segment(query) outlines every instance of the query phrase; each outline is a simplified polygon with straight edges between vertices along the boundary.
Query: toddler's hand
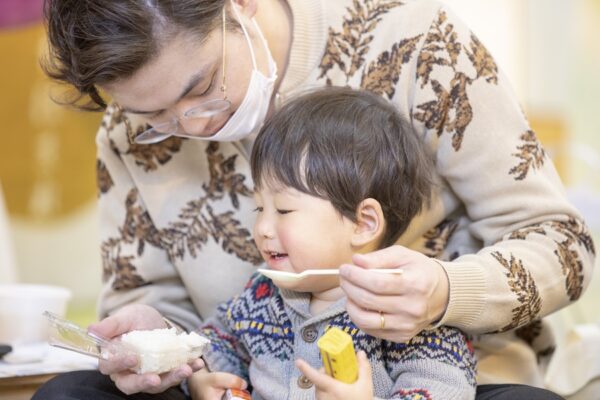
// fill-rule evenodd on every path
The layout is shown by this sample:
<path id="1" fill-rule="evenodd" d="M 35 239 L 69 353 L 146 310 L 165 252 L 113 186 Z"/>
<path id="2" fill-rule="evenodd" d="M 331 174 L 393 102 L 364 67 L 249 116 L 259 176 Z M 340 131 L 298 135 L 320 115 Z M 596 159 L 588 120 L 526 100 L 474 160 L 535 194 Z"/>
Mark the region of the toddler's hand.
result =
<path id="1" fill-rule="evenodd" d="M 221 400 L 224 394 L 227 389 L 246 389 L 247 384 L 243 379 L 236 375 L 222 372 L 209 372 L 205 369 L 202 369 L 194 374 L 189 378 L 188 383 L 190 394 L 193 400 Z"/>
<path id="2" fill-rule="evenodd" d="M 315 386 L 317 400 L 341 400 L 354 399 L 359 400 L 366 399 L 371 400 L 373 397 L 373 385 L 372 380 L 371 367 L 366 355 L 362 350 L 357 355 L 359 368 L 358 379 L 353 384 L 347 384 L 337 380 L 325 374 L 324 369 L 317 370 L 301 359 L 296 360 L 296 365 L 300 370 Z"/>

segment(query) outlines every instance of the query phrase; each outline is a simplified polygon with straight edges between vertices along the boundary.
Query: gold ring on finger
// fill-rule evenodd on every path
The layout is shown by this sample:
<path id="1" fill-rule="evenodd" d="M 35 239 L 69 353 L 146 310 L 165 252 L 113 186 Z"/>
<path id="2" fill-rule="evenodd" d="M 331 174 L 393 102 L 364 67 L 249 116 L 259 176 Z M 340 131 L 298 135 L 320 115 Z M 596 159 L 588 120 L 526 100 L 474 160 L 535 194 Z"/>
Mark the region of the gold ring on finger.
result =
<path id="1" fill-rule="evenodd" d="M 385 319 L 383 311 L 379 311 L 380 319 L 380 328 L 381 330 L 385 329 Z"/>

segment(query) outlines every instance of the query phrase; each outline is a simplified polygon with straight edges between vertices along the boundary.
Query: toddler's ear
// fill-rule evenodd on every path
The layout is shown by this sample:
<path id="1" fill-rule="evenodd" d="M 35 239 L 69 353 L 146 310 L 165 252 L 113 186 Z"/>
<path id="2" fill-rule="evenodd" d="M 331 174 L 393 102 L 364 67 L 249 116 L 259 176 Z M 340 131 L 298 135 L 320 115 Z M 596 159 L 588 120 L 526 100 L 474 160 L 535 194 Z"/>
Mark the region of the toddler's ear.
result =
<path id="1" fill-rule="evenodd" d="M 380 203 L 376 200 L 372 198 L 367 198 L 361 202 L 357 208 L 356 215 L 356 225 L 354 233 L 352 237 L 351 243 L 353 247 L 361 248 L 367 246 L 367 245 L 376 246 L 383 235 L 385 227 L 385 222 L 383 212 Z"/>

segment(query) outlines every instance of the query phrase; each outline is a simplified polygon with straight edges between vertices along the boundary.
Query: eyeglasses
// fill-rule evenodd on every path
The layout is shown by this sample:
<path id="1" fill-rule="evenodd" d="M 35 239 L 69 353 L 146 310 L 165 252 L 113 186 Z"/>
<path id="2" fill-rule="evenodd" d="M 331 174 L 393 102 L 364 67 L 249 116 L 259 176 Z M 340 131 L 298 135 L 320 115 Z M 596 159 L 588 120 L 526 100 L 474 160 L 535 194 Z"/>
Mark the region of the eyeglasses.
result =
<path id="1" fill-rule="evenodd" d="M 220 89 L 223 94 L 223 99 L 204 100 L 200 100 L 199 103 L 191 107 L 183 113 L 182 117 L 174 117 L 168 121 L 153 126 L 149 129 L 142 132 L 136 135 L 131 129 L 128 129 L 130 143 L 145 144 L 151 144 L 159 142 L 173 136 L 190 137 L 192 136 L 180 131 L 182 120 L 189 121 L 204 119 L 223 113 L 231 108 L 231 103 L 227 97 L 227 91 L 225 71 L 226 71 L 226 16 L 225 9 L 223 9 L 222 16 L 222 83 Z"/>

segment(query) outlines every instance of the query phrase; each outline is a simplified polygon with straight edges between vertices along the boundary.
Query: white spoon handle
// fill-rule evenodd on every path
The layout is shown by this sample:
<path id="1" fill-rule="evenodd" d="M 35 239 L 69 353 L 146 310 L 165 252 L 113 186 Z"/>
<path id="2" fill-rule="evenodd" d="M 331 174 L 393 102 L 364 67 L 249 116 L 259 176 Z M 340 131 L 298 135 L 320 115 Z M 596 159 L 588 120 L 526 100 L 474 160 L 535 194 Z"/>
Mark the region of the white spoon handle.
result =
<path id="1" fill-rule="evenodd" d="M 302 276 L 323 275 L 339 275 L 339 270 L 337 269 L 310 269 L 297 274 Z"/>
<path id="2" fill-rule="evenodd" d="M 258 271 L 267 277 L 275 280 L 291 282 L 301 280 L 310 276 L 318 276 L 335 275 L 339 275 L 339 269 L 334 269 L 306 270 L 300 273 L 296 273 L 292 272 L 267 269 L 258 269 Z M 379 273 L 394 274 L 402 274 L 404 270 L 400 269 L 371 269 L 371 270 Z"/>
<path id="3" fill-rule="evenodd" d="M 298 275 L 306 276 L 317 275 L 339 275 L 339 269 L 313 269 L 309 270 L 305 270 Z M 370 271 L 386 274 L 397 274 L 399 275 L 403 273 L 403 269 L 370 269 Z"/>

